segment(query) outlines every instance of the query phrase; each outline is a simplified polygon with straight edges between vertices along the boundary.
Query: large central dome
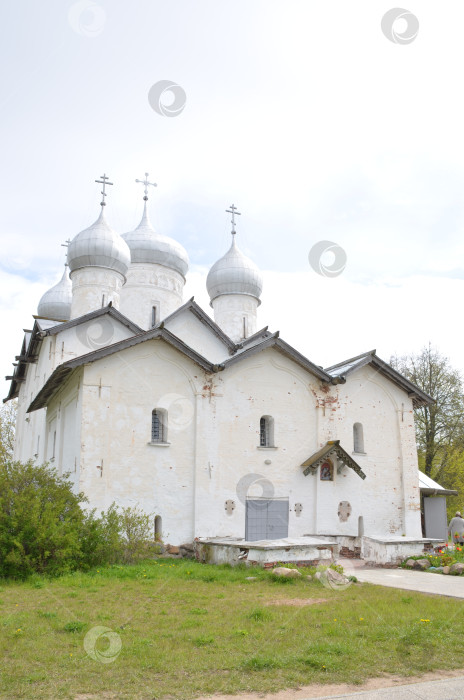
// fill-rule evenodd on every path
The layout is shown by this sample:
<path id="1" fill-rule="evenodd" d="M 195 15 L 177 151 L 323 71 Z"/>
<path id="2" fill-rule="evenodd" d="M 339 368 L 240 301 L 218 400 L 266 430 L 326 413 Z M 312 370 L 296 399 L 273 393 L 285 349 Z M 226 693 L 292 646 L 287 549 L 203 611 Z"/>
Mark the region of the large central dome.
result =
<path id="1" fill-rule="evenodd" d="M 263 283 L 261 274 L 258 268 L 253 261 L 243 254 L 235 244 L 235 235 L 234 233 L 231 247 L 228 252 L 213 265 L 208 274 L 206 283 L 211 302 L 219 296 L 234 294 L 251 296 L 259 300 L 262 290 Z"/>
<path id="2" fill-rule="evenodd" d="M 143 217 L 140 223 L 134 231 L 122 235 L 122 237 L 129 247 L 131 256 L 131 263 L 154 263 L 159 264 L 176 271 L 181 274 L 184 278 L 188 270 L 189 262 L 187 253 L 181 244 L 169 237 L 158 234 L 153 228 L 149 219 L 147 211 L 147 205 L 145 201 Z"/>
<path id="3" fill-rule="evenodd" d="M 130 251 L 125 241 L 108 224 L 104 215 L 103 207 L 98 219 L 93 225 L 76 235 L 69 245 L 68 250 L 68 265 L 71 272 L 81 268 L 92 267 L 102 267 L 117 271 L 125 277 L 130 263 Z"/>

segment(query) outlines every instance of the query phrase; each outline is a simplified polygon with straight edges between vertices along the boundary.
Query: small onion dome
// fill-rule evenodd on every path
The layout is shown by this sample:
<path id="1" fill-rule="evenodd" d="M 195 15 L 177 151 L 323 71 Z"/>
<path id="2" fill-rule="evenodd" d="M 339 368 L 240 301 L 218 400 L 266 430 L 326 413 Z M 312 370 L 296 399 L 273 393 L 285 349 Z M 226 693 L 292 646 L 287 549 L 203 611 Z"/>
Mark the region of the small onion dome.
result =
<path id="1" fill-rule="evenodd" d="M 263 283 L 261 274 L 257 266 L 239 250 L 235 243 L 235 236 L 234 234 L 231 247 L 228 252 L 213 265 L 208 274 L 206 283 L 207 289 L 211 302 L 220 295 L 236 294 L 249 295 L 254 297 L 259 300 L 262 290 Z"/>
<path id="2" fill-rule="evenodd" d="M 181 244 L 169 237 L 158 234 L 153 228 L 148 216 L 146 203 L 145 201 L 143 217 L 140 223 L 134 231 L 122 235 L 122 237 L 128 245 L 130 249 L 131 259 L 131 263 L 156 263 L 179 272 L 184 278 L 188 270 L 189 262 L 187 253 Z"/>
<path id="3" fill-rule="evenodd" d="M 66 265 L 61 280 L 44 294 L 40 300 L 38 307 L 38 316 L 55 321 L 65 321 L 70 320 L 72 296 L 72 284 L 69 278 L 67 267 Z"/>
<path id="4" fill-rule="evenodd" d="M 127 245 L 120 235 L 111 229 L 106 220 L 103 208 L 98 219 L 93 225 L 76 235 L 69 245 L 67 257 L 70 272 L 83 268 L 96 266 L 114 270 L 125 276 L 130 263 L 130 252 Z"/>

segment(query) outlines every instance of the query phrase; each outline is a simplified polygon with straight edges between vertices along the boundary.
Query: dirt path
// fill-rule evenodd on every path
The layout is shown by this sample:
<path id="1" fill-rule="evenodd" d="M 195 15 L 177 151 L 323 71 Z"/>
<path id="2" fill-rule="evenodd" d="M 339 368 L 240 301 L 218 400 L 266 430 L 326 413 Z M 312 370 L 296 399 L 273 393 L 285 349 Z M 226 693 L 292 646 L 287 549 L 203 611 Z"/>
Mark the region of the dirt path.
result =
<path id="1" fill-rule="evenodd" d="M 303 700 L 307 698 L 316 698 L 334 695 L 346 694 L 410 684 L 458 677 L 464 675 L 464 669 L 446 670 L 430 672 L 420 676 L 408 677 L 392 675 L 387 675 L 377 678 L 370 679 L 361 685 L 343 684 L 316 684 L 294 689 L 283 690 L 276 693 L 268 694 L 255 692 L 236 695 L 225 695 L 217 694 L 199 697 L 195 700 Z"/>

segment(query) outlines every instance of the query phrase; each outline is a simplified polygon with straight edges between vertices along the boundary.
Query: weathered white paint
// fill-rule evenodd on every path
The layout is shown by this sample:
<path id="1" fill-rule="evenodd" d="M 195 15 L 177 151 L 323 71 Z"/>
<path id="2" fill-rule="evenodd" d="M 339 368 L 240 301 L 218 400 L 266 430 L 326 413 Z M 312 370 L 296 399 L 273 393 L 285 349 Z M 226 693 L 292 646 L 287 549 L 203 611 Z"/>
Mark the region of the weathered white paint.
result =
<path id="1" fill-rule="evenodd" d="M 117 310 L 119 308 L 120 292 L 125 279 L 122 274 L 109 268 L 91 267 L 77 269 L 70 273 L 70 278 L 72 282 L 72 291 L 71 320 L 108 305 L 110 301 Z"/>
<path id="2" fill-rule="evenodd" d="M 394 558 L 405 543 L 421 547 L 419 490 L 412 401 L 404 390 L 368 366 L 348 375 L 346 384 L 328 385 L 272 346 L 210 375 L 163 339 L 151 339 L 81 366 L 68 377 L 45 409 L 26 415 L 26 409 L 56 367 L 70 359 L 113 344 L 134 334 L 124 325 L 106 315 L 42 339 L 37 363 L 27 365 L 26 381 L 20 386 L 16 459 L 49 460 L 62 473 L 69 472 L 75 488 L 89 496 L 89 506 L 104 510 L 114 502 L 120 506 L 138 505 L 153 517 L 162 517 L 164 540 L 176 545 L 198 538 L 229 537 L 244 539 L 246 498 L 260 497 L 289 499 L 288 540 L 310 535 L 324 542 L 362 543 L 366 557 Z M 130 267 L 125 285 L 121 274 L 98 267 L 73 271 L 73 317 L 101 307 L 103 295 L 117 307 L 120 293 L 122 312 L 143 328 L 150 328 L 153 305 L 159 310 L 158 320 L 171 314 L 181 304 L 184 279 L 179 273 L 156 264 L 135 264 Z M 218 367 L 230 357 L 229 346 L 218 334 L 187 308 L 166 322 L 166 329 Z M 257 298 L 245 295 L 222 295 L 213 300 L 215 321 L 236 342 L 257 332 Z M 304 477 L 301 464 L 329 440 L 338 440 L 360 465 L 366 475 L 364 482 L 354 471 L 334 461 L 334 481 L 321 481 L 319 471 Z M 151 418 L 154 408 L 165 410 L 169 419 L 165 444 L 151 443 Z M 270 416 L 274 425 L 273 447 L 259 447 L 260 417 Z M 354 453 L 353 424 L 362 424 L 364 453 Z M 349 503 L 350 515 L 345 520 L 337 514 L 341 502 Z M 398 538 L 399 543 L 379 543 L 381 538 Z M 253 545 L 258 562 L 265 550 Z M 289 544 L 288 558 L 297 554 Z M 358 529 L 362 517 L 363 533 Z"/>
<path id="3" fill-rule="evenodd" d="M 291 538 L 272 541 L 262 541 L 248 542 L 244 540 L 213 538 L 201 538 L 195 541 L 195 550 L 198 560 L 208 563 L 221 564 L 227 563 L 233 565 L 241 563 L 263 566 L 278 562 L 291 562 L 312 563 L 320 561 L 332 561 L 338 557 L 338 546 L 335 541 L 329 542 L 323 539 L 304 537 L 300 538 Z"/>
<path id="4" fill-rule="evenodd" d="M 246 498 L 260 496 L 289 498 L 289 538 L 307 536 L 357 537 L 359 515 L 363 516 L 365 534 L 370 537 L 403 534 L 420 538 L 420 512 L 410 507 L 405 518 L 405 494 L 403 476 L 404 470 L 417 473 L 411 415 L 407 418 L 410 431 L 400 430 L 396 405 L 400 397 L 405 404 L 409 399 L 385 378 L 361 369 L 346 385 L 326 386 L 290 359 L 270 348 L 243 360 L 220 373 L 210 375 L 159 338 L 134 346 L 80 368 L 48 407 L 48 425 L 56 414 L 58 439 L 54 458 L 61 470 L 68 470 L 76 459 L 76 486 L 90 497 L 90 506 L 105 510 L 113 501 L 120 505 L 138 505 L 153 516 L 162 516 L 164 539 L 177 544 L 199 537 L 244 537 Z M 336 466 L 333 482 L 320 481 L 319 474 L 304 476 L 301 463 L 328 440 L 339 439 L 348 451 L 352 448 L 352 422 L 363 423 L 366 455 L 355 455 L 368 477 L 363 481 L 350 469 Z M 168 412 L 168 445 L 150 444 L 152 409 L 163 408 Z M 275 448 L 259 448 L 259 422 L 262 414 L 274 417 Z M 337 514 L 340 501 L 349 501 L 352 513 L 344 523 Z M 79 412 L 71 413 L 69 407 L 77 394 L 81 397 Z M 255 475 L 245 491 L 240 485 L 249 474 Z M 417 486 L 410 481 L 408 499 L 414 498 Z M 233 501 L 236 507 L 228 514 L 225 501 Z M 297 516 L 295 503 L 303 506 Z"/>
<path id="5" fill-rule="evenodd" d="M 228 355 L 229 351 L 226 343 L 216 335 L 187 308 L 181 312 L 165 322 L 165 328 L 178 337 L 182 338 L 185 343 L 201 355 L 213 362 L 222 362 Z"/>
<path id="6" fill-rule="evenodd" d="M 366 560 L 382 564 L 399 564 L 408 556 L 416 556 L 424 553 L 424 544 L 432 545 L 436 545 L 443 541 L 438 540 L 407 538 L 372 538 L 362 537 L 361 553 L 361 557 Z"/>
<path id="7" fill-rule="evenodd" d="M 152 327 L 152 309 L 156 307 L 156 323 L 168 316 L 182 304 L 182 297 L 185 280 L 181 274 L 175 270 L 170 269 L 162 265 L 153 263 L 132 263 L 127 273 L 127 278 L 120 295 L 120 311 L 143 329 L 148 329 Z"/>
<path id="8" fill-rule="evenodd" d="M 229 294 L 216 297 L 212 302 L 212 306 L 214 311 L 214 320 L 227 335 L 235 342 L 237 342 L 252 335 L 258 330 L 257 325 L 257 310 L 260 303 L 258 299 L 249 295 L 241 294 Z"/>

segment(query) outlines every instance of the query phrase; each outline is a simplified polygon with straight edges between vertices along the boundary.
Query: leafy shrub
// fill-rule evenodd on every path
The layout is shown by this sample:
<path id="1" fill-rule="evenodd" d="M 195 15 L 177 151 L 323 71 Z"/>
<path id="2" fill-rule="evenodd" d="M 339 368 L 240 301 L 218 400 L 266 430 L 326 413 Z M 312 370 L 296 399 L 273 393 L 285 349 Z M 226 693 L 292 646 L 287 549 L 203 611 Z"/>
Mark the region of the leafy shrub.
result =
<path id="1" fill-rule="evenodd" d="M 122 562 L 129 563 L 149 555 L 151 542 L 150 517 L 136 507 L 118 509 L 114 504 L 97 518 L 95 510 L 85 511 L 86 498 L 83 493 L 75 494 L 67 476 L 59 476 L 55 470 L 47 465 L 37 466 L 30 461 L 23 464 L 19 462 L 0 462 L 0 577 L 26 578 L 36 574 L 54 576 L 82 569 Z"/>
<path id="2" fill-rule="evenodd" d="M 6 577 L 18 577 L 23 578 L 35 572 L 55 574 L 72 570 L 80 560 L 81 556 L 80 534 L 85 518 L 80 504 L 85 501 L 83 494 L 75 495 L 66 479 L 57 475 L 56 471 L 46 466 L 36 466 L 32 463 L 6 462 L 0 464 L 0 575 Z"/>
<path id="3" fill-rule="evenodd" d="M 127 507 L 121 509 L 119 516 L 119 530 L 121 538 L 122 552 L 122 559 L 127 563 L 131 563 L 139 559 L 147 558 L 149 552 L 151 543 L 149 540 L 153 537 L 151 529 L 151 517 L 137 507 Z"/>

